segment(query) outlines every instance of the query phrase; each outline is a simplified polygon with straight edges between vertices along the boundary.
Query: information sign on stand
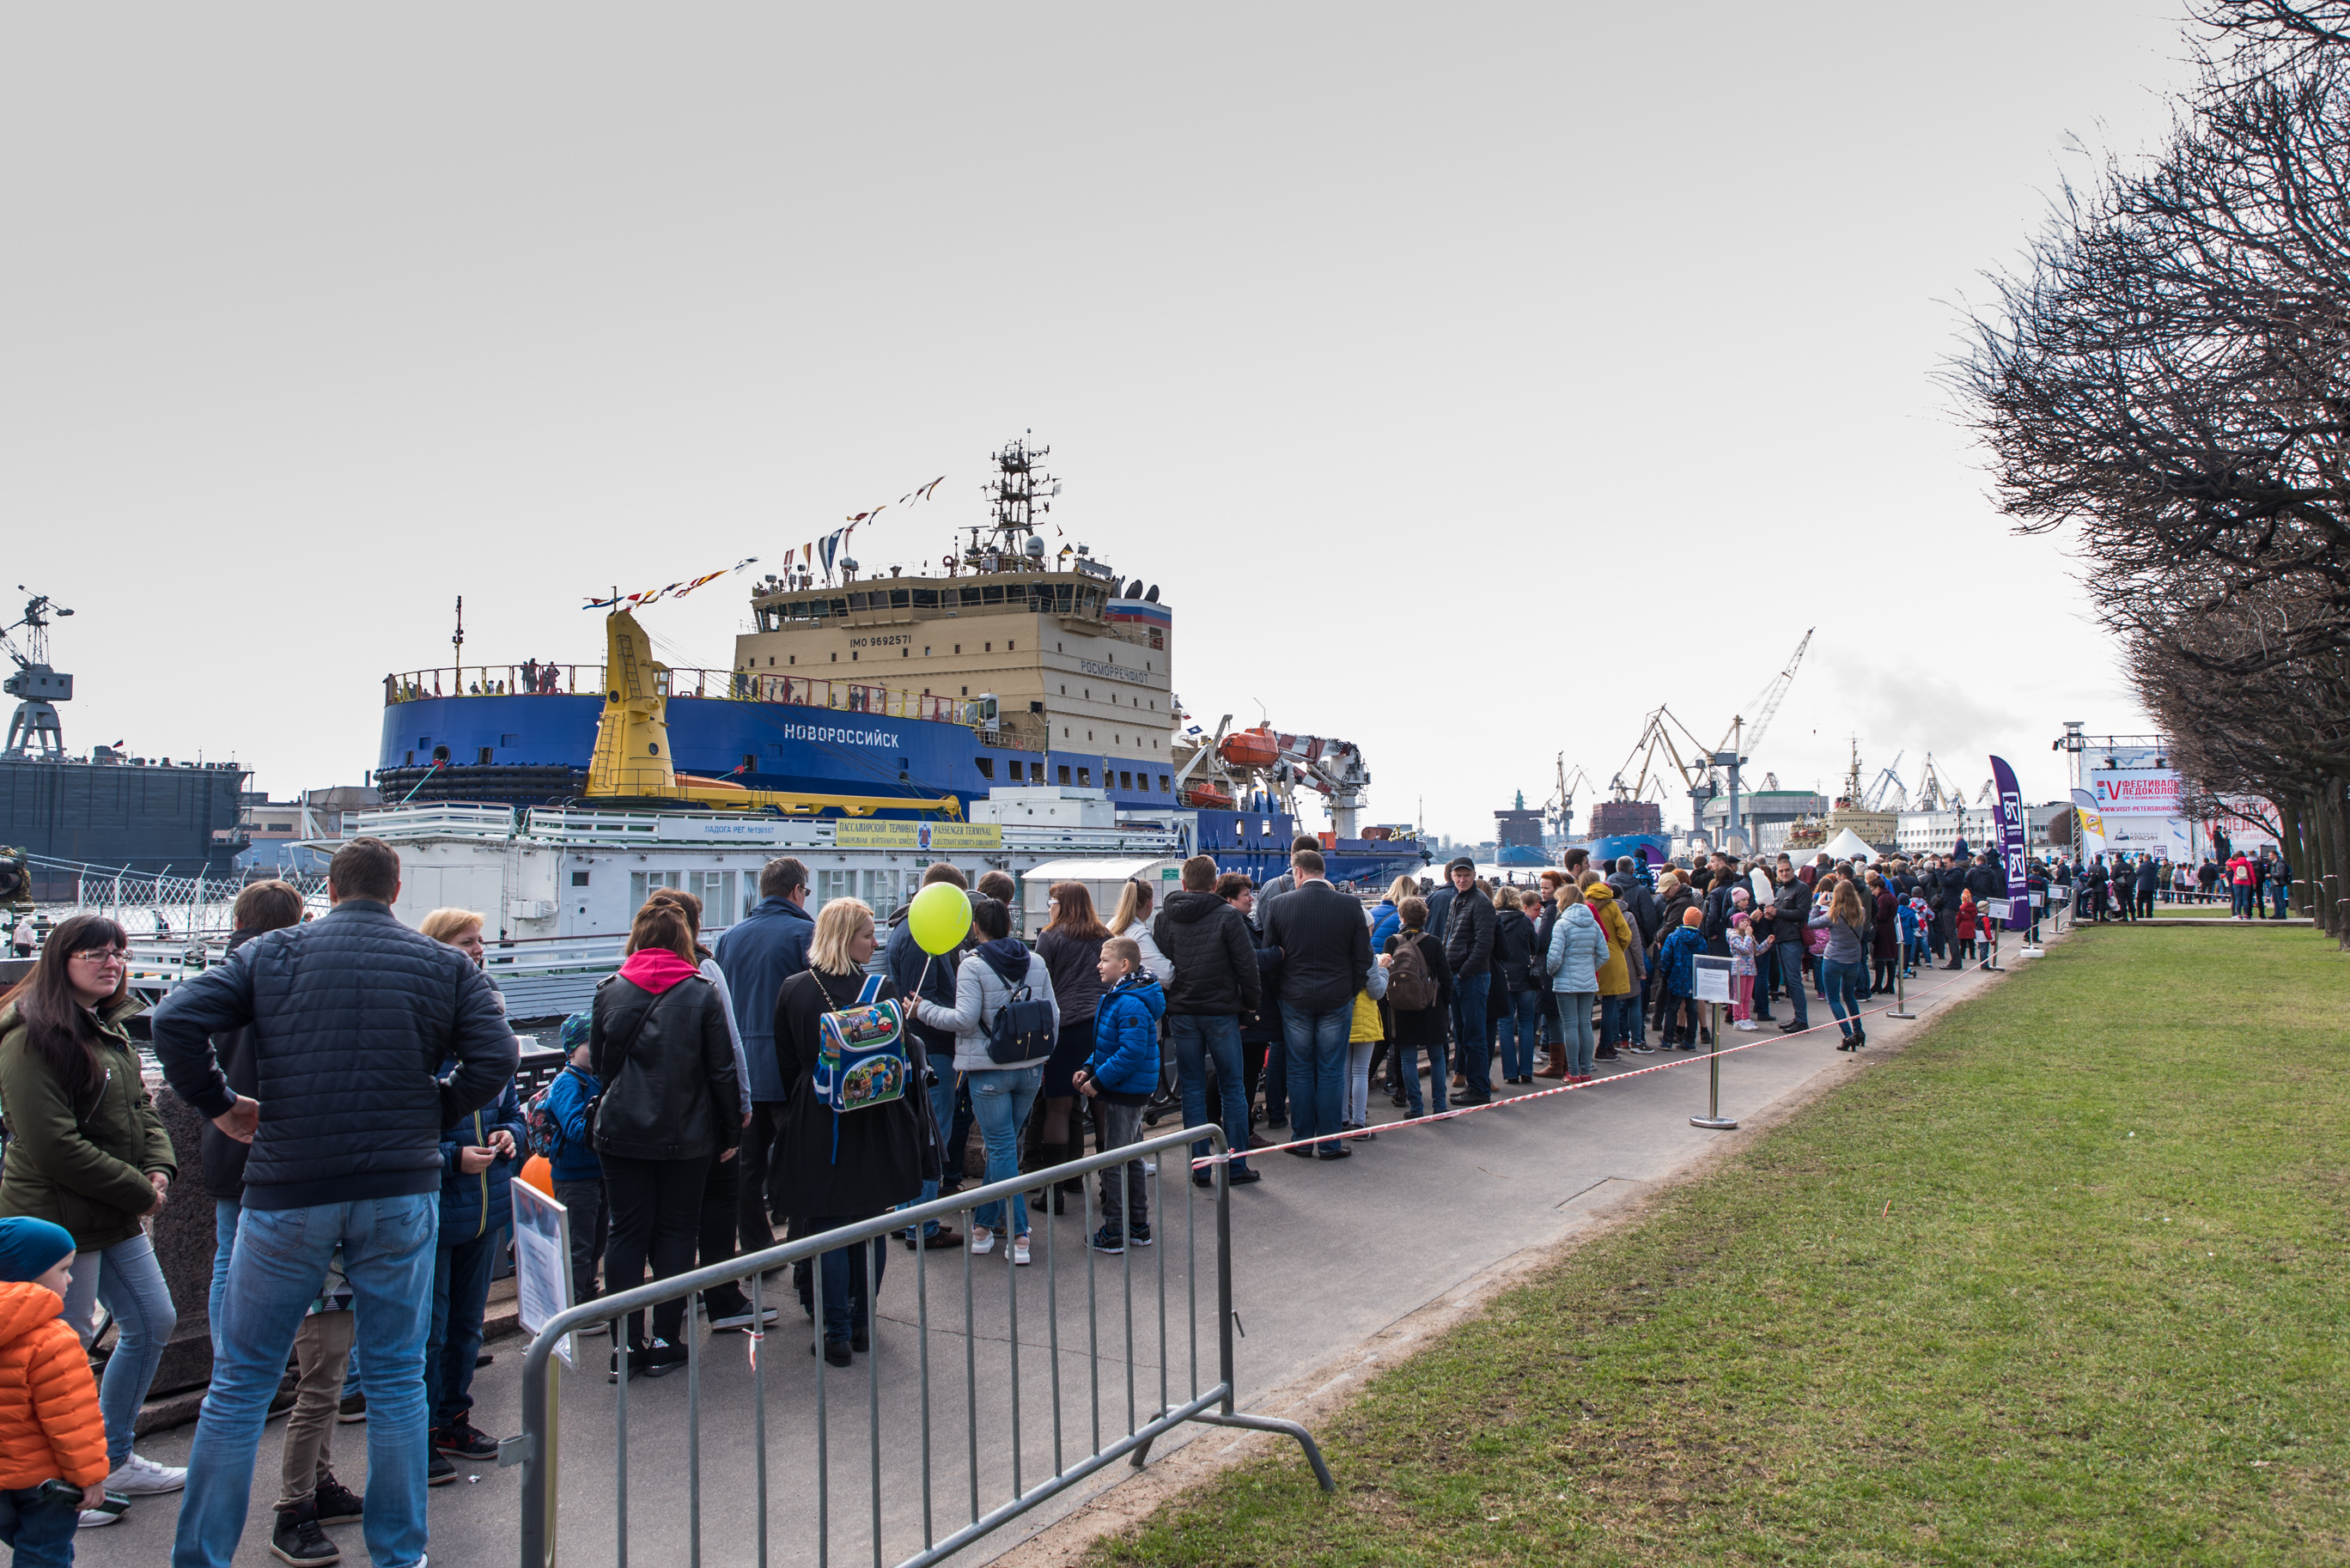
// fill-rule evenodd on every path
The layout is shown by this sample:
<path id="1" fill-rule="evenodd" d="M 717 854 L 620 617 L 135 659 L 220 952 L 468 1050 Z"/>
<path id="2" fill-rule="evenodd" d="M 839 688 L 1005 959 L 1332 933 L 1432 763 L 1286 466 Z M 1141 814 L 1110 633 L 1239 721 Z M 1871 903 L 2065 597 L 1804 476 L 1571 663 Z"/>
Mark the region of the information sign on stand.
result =
<path id="1" fill-rule="evenodd" d="M 2009 898 L 1995 898 L 1985 899 L 1983 907 L 1988 919 L 2003 926 L 2009 921 L 2012 906 L 2017 901 Z"/>
<path id="2" fill-rule="evenodd" d="M 1732 999 L 1731 986 L 1734 960 L 1729 957 L 1698 953 L 1692 957 L 1694 987 L 1694 1000 L 1729 1004 Z"/>
<path id="3" fill-rule="evenodd" d="M 513 1205 L 513 1238 L 519 1323 L 525 1333 L 535 1334 L 571 1304 L 567 1207 L 523 1180 L 510 1184 Z M 554 1352 L 567 1366 L 576 1370 L 575 1334 L 565 1334 Z"/>

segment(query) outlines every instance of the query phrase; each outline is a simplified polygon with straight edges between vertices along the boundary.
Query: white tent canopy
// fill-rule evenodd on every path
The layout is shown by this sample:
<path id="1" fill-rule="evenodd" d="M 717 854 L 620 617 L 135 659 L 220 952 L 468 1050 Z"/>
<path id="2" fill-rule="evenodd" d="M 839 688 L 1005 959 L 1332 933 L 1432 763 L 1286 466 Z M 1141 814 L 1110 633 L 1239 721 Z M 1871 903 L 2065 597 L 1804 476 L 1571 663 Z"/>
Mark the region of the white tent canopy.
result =
<path id="1" fill-rule="evenodd" d="M 1832 862 L 1849 860 L 1856 864 L 1862 864 L 1874 860 L 1877 853 L 1870 845 L 1847 827 L 1840 832 L 1835 839 L 1825 846 L 1825 851 Z"/>

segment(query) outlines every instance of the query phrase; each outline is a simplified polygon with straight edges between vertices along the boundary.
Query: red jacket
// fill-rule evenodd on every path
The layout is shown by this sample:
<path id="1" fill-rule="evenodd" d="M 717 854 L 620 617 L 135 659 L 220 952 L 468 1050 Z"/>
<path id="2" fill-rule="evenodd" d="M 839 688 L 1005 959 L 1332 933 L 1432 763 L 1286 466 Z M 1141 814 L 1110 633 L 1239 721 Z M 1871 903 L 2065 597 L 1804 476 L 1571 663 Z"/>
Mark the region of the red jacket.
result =
<path id="1" fill-rule="evenodd" d="M 0 1488 L 23 1490 L 57 1478 L 84 1488 L 101 1482 L 109 1471 L 103 1419 L 99 1412 L 96 1386 L 79 1340 L 62 1318 L 63 1300 L 47 1288 L 28 1282 L 0 1282 Z"/>

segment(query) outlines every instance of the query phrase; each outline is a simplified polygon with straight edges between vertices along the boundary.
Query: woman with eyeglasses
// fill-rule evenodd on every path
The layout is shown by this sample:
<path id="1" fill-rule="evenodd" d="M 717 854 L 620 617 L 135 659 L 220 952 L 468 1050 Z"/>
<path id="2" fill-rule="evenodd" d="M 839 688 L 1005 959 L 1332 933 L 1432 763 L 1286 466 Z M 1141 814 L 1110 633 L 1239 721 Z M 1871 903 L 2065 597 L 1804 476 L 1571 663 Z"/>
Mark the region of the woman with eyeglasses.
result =
<path id="1" fill-rule="evenodd" d="M 94 1304 L 103 1303 L 120 1331 L 99 1390 L 111 1469 L 102 1489 L 121 1498 L 168 1493 L 184 1486 L 185 1472 L 133 1454 L 133 1426 L 176 1323 L 176 1312 L 142 1221 L 161 1210 L 177 1168 L 173 1147 L 142 1079 L 140 1064 L 125 1023 L 145 1005 L 127 990 L 127 936 L 121 925 L 101 916 L 81 915 L 56 926 L 32 973 L 0 998 L 0 1106 L 5 1106 L 8 1141 L 0 1174 L 0 1216 L 45 1219 L 68 1230 L 76 1246 L 63 1315 L 87 1346 L 93 1334 Z M 112 1523 L 121 1511 L 113 1503 L 83 1513 L 84 1526 Z"/>

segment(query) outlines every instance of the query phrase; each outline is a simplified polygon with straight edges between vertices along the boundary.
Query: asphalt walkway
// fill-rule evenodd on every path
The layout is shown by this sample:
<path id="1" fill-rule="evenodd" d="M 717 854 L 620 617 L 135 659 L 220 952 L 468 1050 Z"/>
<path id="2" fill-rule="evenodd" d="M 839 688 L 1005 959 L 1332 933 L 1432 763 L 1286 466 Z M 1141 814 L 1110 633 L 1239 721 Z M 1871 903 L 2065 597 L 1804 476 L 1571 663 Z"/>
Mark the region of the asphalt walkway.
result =
<path id="1" fill-rule="evenodd" d="M 1158 1246 L 1108 1258 L 1086 1250 L 1078 1215 L 1036 1220 L 1035 1264 L 1014 1274 L 1004 1257 L 890 1250 L 877 1349 L 848 1371 L 824 1373 L 787 1291 L 782 1323 L 759 1346 L 739 1333 L 704 1338 L 696 1375 L 633 1381 L 627 1390 L 627 1563 L 662 1565 L 697 1561 L 692 1490 L 700 1486 L 698 1560 L 716 1564 L 898 1563 L 981 1512 L 1031 1488 L 1151 1413 L 1215 1382 L 1213 1205 L 1169 1163 L 1156 1191 Z M 1263 1181 L 1232 1193 L 1236 1380 L 1243 1409 L 1526 1249 L 1547 1249 L 1734 1138 L 1690 1126 L 1706 1107 L 1705 1055 L 1628 1055 L 1594 1084 L 1561 1093 L 1543 1079 L 1492 1109 L 1406 1127 L 1382 1094 L 1372 1096 L 1381 1135 L 1332 1163 L 1260 1154 Z M 587 1371 L 561 1378 L 559 1549 L 564 1561 L 605 1565 L 618 1561 L 618 1392 L 604 1377 L 605 1340 L 583 1339 Z M 1808 1034 L 1725 1032 L 1722 1113 L 1748 1117 L 1867 1065 L 1874 1053 L 1840 1054 L 1826 1008 L 1814 1001 Z M 516 1562 L 519 1471 L 483 1463 L 432 1494 L 432 1562 L 473 1565 Z M 120 1524 L 80 1536 L 79 1560 L 100 1568 L 151 1568 L 168 1560 L 176 1499 L 141 1501 Z M 476 1423 L 500 1437 L 517 1431 L 523 1340 L 504 1339 L 475 1383 Z M 1995 976 L 1928 971 L 1908 993 L 1919 1024 L 1870 1018 L 1871 1041 L 1889 1044 Z M 1129 1472 L 1121 1461 L 957 1556 L 983 1563 Z M 241 1564 L 266 1564 L 280 1421 L 265 1435 Z M 338 1471 L 348 1485 L 364 1486 L 364 1428 L 338 1428 Z M 142 1440 L 140 1450 L 165 1463 L 184 1464 L 192 1427 Z M 767 1552 L 762 1557 L 758 1423 L 764 1403 Z M 816 1407 L 820 1379 L 828 1495 L 819 1509 Z M 353 1565 L 366 1559 L 355 1524 L 330 1532 Z M 689 1408 L 699 1405 L 700 1444 L 687 1443 Z M 978 1423 L 966 1420 L 966 1384 L 977 1390 Z"/>

